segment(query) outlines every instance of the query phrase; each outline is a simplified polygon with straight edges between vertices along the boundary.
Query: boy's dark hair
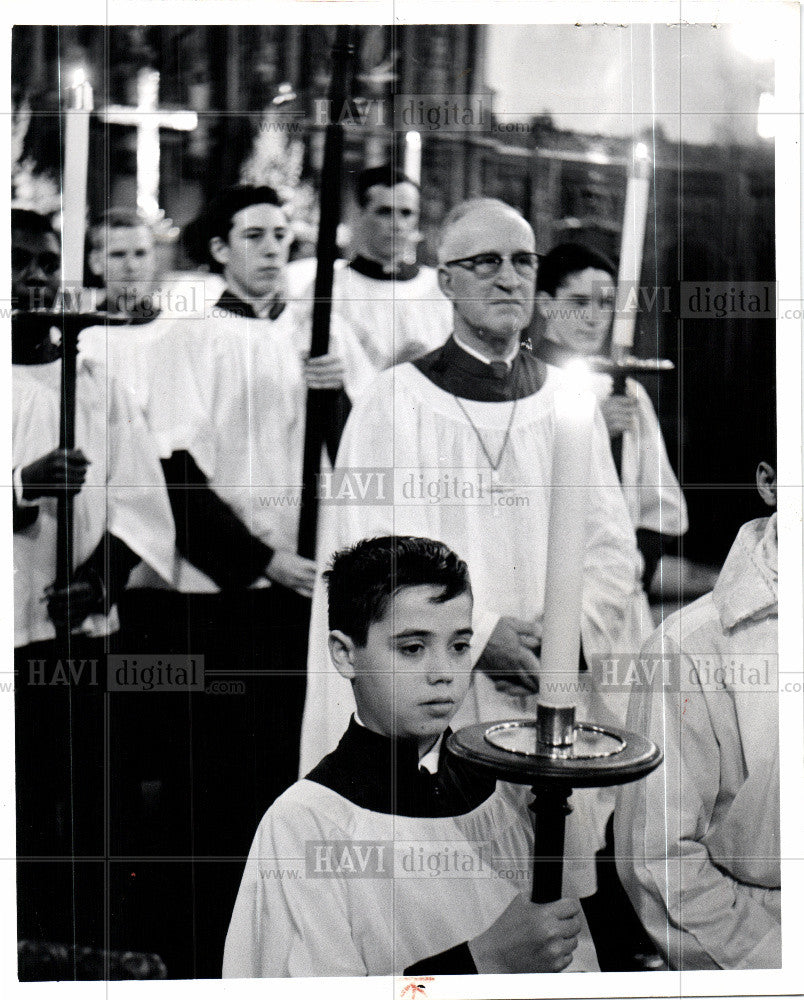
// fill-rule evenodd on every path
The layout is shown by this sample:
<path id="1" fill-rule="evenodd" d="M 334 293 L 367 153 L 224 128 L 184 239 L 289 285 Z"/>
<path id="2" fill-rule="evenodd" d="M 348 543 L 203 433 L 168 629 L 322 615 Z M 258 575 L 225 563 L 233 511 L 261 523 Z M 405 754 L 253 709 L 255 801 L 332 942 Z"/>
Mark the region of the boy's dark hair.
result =
<path id="1" fill-rule="evenodd" d="M 556 246 L 547 253 L 540 257 L 537 274 L 536 291 L 544 291 L 553 298 L 568 276 L 591 268 L 604 271 L 616 279 L 617 270 L 612 261 L 608 258 L 587 246 L 579 243 L 564 243 Z"/>
<path id="2" fill-rule="evenodd" d="M 356 193 L 359 206 L 365 208 L 368 201 L 367 193 L 370 188 L 376 185 L 390 188 L 398 184 L 405 183 L 413 185 L 419 191 L 421 186 L 405 174 L 403 170 L 390 164 L 385 164 L 380 166 L 365 169 L 358 174 L 356 185 Z"/>
<path id="3" fill-rule="evenodd" d="M 472 594 L 467 564 L 445 545 L 432 539 L 408 536 L 386 536 L 363 540 L 333 555 L 330 568 L 324 575 L 328 589 L 328 612 L 329 628 L 346 633 L 359 647 L 366 644 L 369 626 L 382 618 L 392 597 L 403 587 L 430 585 L 443 588 L 435 601 L 440 604 L 464 593 Z"/>
<path id="4" fill-rule="evenodd" d="M 256 204 L 267 204 L 283 208 L 282 203 L 276 190 L 268 186 L 235 185 L 225 189 L 216 196 L 211 203 L 207 215 L 207 239 L 218 237 L 223 240 L 227 240 L 233 224 L 233 217 L 241 210 Z"/>
<path id="5" fill-rule="evenodd" d="M 222 273 L 224 268 L 212 257 L 209 248 L 209 243 L 215 236 L 227 243 L 232 226 L 234 216 L 243 209 L 258 204 L 266 204 L 284 208 L 275 188 L 267 186 L 256 186 L 237 184 L 224 189 L 212 200 L 207 210 L 186 226 L 182 236 L 185 247 L 195 263 L 207 262 L 213 272 Z"/>
<path id="6" fill-rule="evenodd" d="M 54 229 L 49 217 L 31 209 L 11 208 L 11 229 L 29 233 L 34 235 L 49 234 L 57 235 Z"/>

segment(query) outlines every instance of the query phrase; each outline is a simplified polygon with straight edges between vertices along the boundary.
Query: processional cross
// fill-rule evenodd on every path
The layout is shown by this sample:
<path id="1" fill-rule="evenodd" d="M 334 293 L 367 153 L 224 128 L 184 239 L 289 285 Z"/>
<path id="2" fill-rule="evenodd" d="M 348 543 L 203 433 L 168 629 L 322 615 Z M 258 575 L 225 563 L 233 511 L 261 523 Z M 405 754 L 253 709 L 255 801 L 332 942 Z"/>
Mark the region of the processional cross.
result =
<path id="1" fill-rule="evenodd" d="M 159 207 L 160 161 L 160 129 L 172 129 L 178 131 L 192 131 L 198 127 L 198 113 L 192 110 L 159 109 L 159 71 L 145 66 L 138 71 L 136 91 L 137 97 L 136 106 L 110 105 L 98 112 L 99 118 L 107 124 L 118 124 L 136 127 L 137 207 L 146 220 L 152 223 L 160 221 L 163 214 Z"/>

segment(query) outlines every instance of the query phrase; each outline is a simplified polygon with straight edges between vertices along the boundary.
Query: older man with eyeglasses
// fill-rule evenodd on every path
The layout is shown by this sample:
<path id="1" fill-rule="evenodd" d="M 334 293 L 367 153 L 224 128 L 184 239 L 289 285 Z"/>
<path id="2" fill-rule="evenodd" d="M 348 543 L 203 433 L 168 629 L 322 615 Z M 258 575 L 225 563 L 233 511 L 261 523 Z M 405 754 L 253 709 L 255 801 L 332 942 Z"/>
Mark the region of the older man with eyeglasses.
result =
<path id="1" fill-rule="evenodd" d="M 323 504 L 321 557 L 361 538 L 390 532 L 431 537 L 453 547 L 471 567 L 475 604 L 473 649 L 478 669 L 457 724 L 523 715 L 535 709 L 544 600 L 554 422 L 554 392 L 565 376 L 521 346 L 521 335 L 532 317 L 538 260 L 533 229 L 516 210 L 495 199 L 475 199 L 457 206 L 445 220 L 439 252 L 439 285 L 454 307 L 453 333 L 442 346 L 412 363 L 398 365 L 381 374 L 349 416 L 329 494 L 337 503 Z M 602 697 L 601 658 L 636 649 L 651 625 L 639 582 L 640 557 L 611 457 L 602 416 L 597 414 L 590 486 L 579 690 L 580 716 L 622 723 L 626 699 Z M 320 578 L 314 596 L 307 700 L 302 739 L 303 773 L 333 748 L 353 709 L 351 692 L 334 671 L 324 671 L 325 599 Z M 588 866 L 576 865 L 580 896 L 594 891 L 594 877 Z M 589 858 L 602 841 L 603 816 L 594 820 L 597 844 L 585 841 L 583 852 Z M 575 812 L 583 812 L 581 793 Z"/>

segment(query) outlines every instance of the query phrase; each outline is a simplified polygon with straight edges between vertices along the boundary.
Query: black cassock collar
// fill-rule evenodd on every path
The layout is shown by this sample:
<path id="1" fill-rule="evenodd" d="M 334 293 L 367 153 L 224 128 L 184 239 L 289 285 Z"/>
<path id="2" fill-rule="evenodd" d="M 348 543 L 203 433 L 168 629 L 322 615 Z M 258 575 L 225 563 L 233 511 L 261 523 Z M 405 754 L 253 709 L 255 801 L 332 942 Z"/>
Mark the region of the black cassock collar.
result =
<path id="1" fill-rule="evenodd" d="M 380 263 L 359 255 L 350 261 L 348 266 L 359 274 L 372 279 L 383 281 L 410 281 L 419 274 L 419 265 L 399 262 L 394 269 L 389 271 Z"/>
<path id="2" fill-rule="evenodd" d="M 353 719 L 335 751 L 326 756 L 306 777 L 310 780 L 330 789 L 359 807 L 380 813 L 412 817 L 442 817 L 459 815 L 472 811 L 488 799 L 496 787 L 495 779 L 482 774 L 446 752 L 447 729 L 442 745 L 438 771 L 434 776 L 419 766 L 418 748 L 413 742 L 398 740 L 376 733 L 360 725 Z"/>
<path id="3" fill-rule="evenodd" d="M 252 305 L 235 294 L 230 289 L 226 288 L 215 305 L 214 310 L 223 309 L 235 316 L 243 318 L 259 319 Z M 272 304 L 266 319 L 273 320 L 278 318 L 285 309 L 285 302 L 277 297 Z"/>
<path id="4" fill-rule="evenodd" d="M 441 389 L 461 398 L 481 402 L 509 402 L 533 395 L 543 386 L 546 375 L 544 364 L 524 345 L 515 356 L 509 370 L 503 363 L 486 363 L 466 352 L 451 335 L 445 344 L 414 362 L 418 370 Z"/>

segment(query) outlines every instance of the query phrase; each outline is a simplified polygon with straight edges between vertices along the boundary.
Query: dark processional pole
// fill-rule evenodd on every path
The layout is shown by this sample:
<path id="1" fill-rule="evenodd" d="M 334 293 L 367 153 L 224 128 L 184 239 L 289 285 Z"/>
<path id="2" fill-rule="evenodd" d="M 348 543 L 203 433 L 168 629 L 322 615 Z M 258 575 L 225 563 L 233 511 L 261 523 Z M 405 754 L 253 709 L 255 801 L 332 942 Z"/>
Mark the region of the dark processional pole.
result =
<path id="1" fill-rule="evenodd" d="M 643 736 L 614 727 L 597 725 L 594 721 L 576 721 L 574 693 L 578 690 L 583 586 L 593 429 L 596 401 L 586 378 L 567 374 L 567 384 L 554 391 L 555 414 L 544 612 L 536 717 L 475 724 L 449 735 L 447 751 L 504 781 L 531 785 L 535 826 L 533 864 L 532 901 L 545 904 L 562 898 L 565 822 L 571 811 L 569 801 L 573 788 L 612 786 L 640 779 L 659 766 L 663 757 L 659 748 Z"/>
<path id="2" fill-rule="evenodd" d="M 343 110 L 349 98 L 355 27 L 341 24 L 337 29 L 332 54 L 332 72 L 328 96 L 329 114 L 326 129 L 320 191 L 320 215 L 312 322 L 311 357 L 318 357 L 328 353 L 334 266 L 337 256 L 336 235 L 341 213 L 342 168 L 344 144 Z M 318 508 L 317 484 L 322 448 L 338 419 L 338 390 L 308 389 L 307 394 L 298 553 L 312 559 L 315 555 Z"/>

